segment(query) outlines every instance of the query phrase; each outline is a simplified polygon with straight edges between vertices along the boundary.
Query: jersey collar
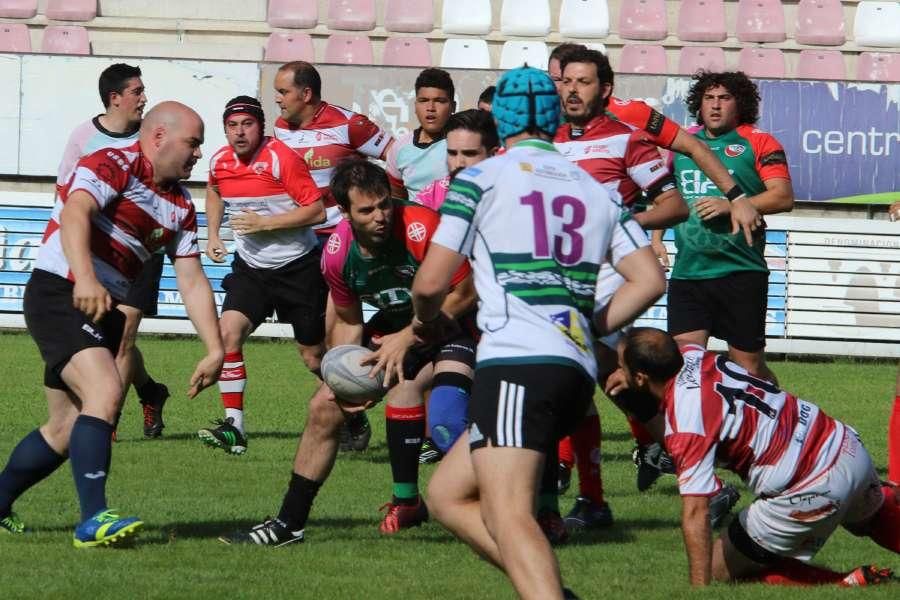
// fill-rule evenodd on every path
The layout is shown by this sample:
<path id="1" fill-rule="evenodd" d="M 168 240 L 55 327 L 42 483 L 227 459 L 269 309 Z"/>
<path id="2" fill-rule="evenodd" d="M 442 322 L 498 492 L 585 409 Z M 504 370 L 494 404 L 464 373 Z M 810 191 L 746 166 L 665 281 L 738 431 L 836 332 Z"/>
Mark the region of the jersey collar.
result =
<path id="1" fill-rule="evenodd" d="M 552 142 L 550 142 L 535 138 L 532 138 L 520 141 L 513 145 L 513 148 L 528 147 L 553 152 L 558 152 Z"/>

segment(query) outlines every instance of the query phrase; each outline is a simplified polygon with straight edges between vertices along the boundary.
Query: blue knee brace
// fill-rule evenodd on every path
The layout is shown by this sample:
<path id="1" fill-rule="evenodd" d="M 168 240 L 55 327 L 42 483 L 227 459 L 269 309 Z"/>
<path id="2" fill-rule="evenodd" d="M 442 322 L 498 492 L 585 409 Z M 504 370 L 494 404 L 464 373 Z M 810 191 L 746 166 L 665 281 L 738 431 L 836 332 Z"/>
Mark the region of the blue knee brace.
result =
<path id="1" fill-rule="evenodd" d="M 443 372 L 434 376 L 428 411 L 428 419 L 430 426 L 430 436 L 435 444 L 441 451 L 446 453 L 464 430 L 467 423 L 467 410 L 471 387 L 471 379 L 463 374 L 452 372 Z"/>

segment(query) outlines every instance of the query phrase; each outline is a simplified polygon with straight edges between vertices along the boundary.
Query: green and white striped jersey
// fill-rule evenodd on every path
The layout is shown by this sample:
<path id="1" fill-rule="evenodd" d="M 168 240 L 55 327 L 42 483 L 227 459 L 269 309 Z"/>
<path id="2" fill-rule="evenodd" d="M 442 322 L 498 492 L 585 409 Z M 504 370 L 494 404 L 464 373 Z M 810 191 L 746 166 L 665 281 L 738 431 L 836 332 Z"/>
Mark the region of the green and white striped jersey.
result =
<path id="1" fill-rule="evenodd" d="M 476 359 L 479 367 L 494 364 L 558 363 L 578 367 L 592 377 L 596 376 L 590 321 L 595 309 L 594 295 L 599 267 L 607 257 L 614 266 L 625 256 L 649 243 L 644 233 L 628 212 L 610 198 L 608 191 L 590 175 L 557 152 L 552 144 L 534 138 L 517 143 L 504 154 L 487 160 L 456 175 L 441 210 L 441 224 L 431 241 L 470 257 L 479 299 L 478 322 L 482 334 Z"/>

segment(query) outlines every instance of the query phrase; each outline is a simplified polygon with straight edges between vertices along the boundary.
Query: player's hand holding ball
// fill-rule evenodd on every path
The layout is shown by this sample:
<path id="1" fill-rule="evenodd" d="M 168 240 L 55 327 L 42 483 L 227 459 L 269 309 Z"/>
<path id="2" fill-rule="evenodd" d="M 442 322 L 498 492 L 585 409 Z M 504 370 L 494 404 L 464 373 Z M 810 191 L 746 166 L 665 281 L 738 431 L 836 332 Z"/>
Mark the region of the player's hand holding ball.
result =
<path id="1" fill-rule="evenodd" d="M 358 412 L 369 408 L 380 401 L 385 392 L 383 371 L 379 371 L 370 377 L 371 367 L 361 364 L 363 360 L 373 354 L 365 347 L 354 345 L 339 345 L 329 350 L 324 356 L 321 363 L 322 379 L 335 395 L 334 399 L 346 413 Z"/>

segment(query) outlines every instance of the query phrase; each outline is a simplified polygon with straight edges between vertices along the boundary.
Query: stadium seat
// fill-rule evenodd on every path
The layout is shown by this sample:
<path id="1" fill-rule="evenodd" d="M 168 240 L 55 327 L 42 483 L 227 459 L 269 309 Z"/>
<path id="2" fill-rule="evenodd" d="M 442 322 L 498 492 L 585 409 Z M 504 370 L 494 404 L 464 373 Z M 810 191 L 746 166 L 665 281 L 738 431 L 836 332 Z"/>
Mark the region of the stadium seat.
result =
<path id="1" fill-rule="evenodd" d="M 373 48 L 370 39 L 365 35 L 333 34 L 327 38 L 324 63 L 343 64 L 374 64 Z"/>
<path id="2" fill-rule="evenodd" d="M 97 0 L 48 0 L 45 12 L 47 18 L 55 20 L 76 21 L 89 21 L 95 18 L 97 14 Z"/>
<path id="3" fill-rule="evenodd" d="M 501 9 L 501 33 L 506 36 L 545 36 L 549 33 L 551 24 L 549 0 L 504 0 Z"/>
<path id="4" fill-rule="evenodd" d="M 2 23 L 0 26 L 0 52 L 21 53 L 32 51 L 30 34 L 27 25 L 20 23 Z"/>
<path id="5" fill-rule="evenodd" d="M 843 10 L 841 0 L 801 0 L 798 4 L 795 37 L 796 41 L 801 44 L 834 46 L 844 44 L 846 40 Z"/>
<path id="6" fill-rule="evenodd" d="M 592 50 L 596 50 L 600 52 L 606 56 L 609 56 L 608 50 L 604 44 L 600 43 L 592 43 L 588 42 L 588 43 L 583 44 L 588 48 Z"/>
<path id="7" fill-rule="evenodd" d="M 744 48 L 740 51 L 739 58 L 739 70 L 744 72 L 749 76 L 755 78 L 783 78 L 785 75 L 785 59 L 781 50 L 776 48 Z"/>
<path id="8" fill-rule="evenodd" d="M 44 29 L 41 47 L 41 53 L 69 54 L 74 55 L 83 55 L 90 54 L 90 43 L 87 29 L 81 26 L 48 26 Z"/>
<path id="9" fill-rule="evenodd" d="M 301 0 L 269 0 L 268 4 L 267 19 L 268 24 L 273 27 L 310 29 L 316 27 L 318 20 L 318 3 Z"/>
<path id="10" fill-rule="evenodd" d="M 500 69 L 503 70 L 516 68 L 522 66 L 527 63 L 528 65 L 542 70 L 546 70 L 549 58 L 549 54 L 546 43 L 538 40 L 530 41 L 521 41 L 511 40 L 504 43 L 501 53 L 500 64 Z"/>
<path id="11" fill-rule="evenodd" d="M 620 3 L 619 24 L 619 34 L 621 38 L 637 40 L 661 40 L 667 37 L 667 16 L 665 0 L 624 0 Z"/>
<path id="12" fill-rule="evenodd" d="M 796 72 L 797 78 L 812 79 L 840 80 L 846 78 L 846 66 L 841 52 L 836 50 L 802 50 L 799 55 Z"/>
<path id="13" fill-rule="evenodd" d="M 724 41 L 727 37 L 724 0 L 683 0 L 680 4 L 677 35 L 680 40 L 703 42 Z"/>
<path id="14" fill-rule="evenodd" d="M 331 29 L 361 31 L 368 31 L 374 29 L 376 23 L 375 0 L 329 0 L 328 9 L 328 27 Z"/>
<path id="15" fill-rule="evenodd" d="M 468 39 L 447 39 L 444 43 L 441 58 L 441 66 L 447 68 L 466 68 L 491 69 L 490 54 L 486 40 Z"/>
<path id="16" fill-rule="evenodd" d="M 717 72 L 725 71 L 725 57 L 724 50 L 720 47 L 710 47 L 688 46 L 681 49 L 679 58 L 678 69 L 678 73 L 684 75 L 692 75 L 699 70 L 703 70 Z"/>
<path id="17" fill-rule="evenodd" d="M 27 19 L 34 17 L 37 12 L 37 0 L 0 0 L 0 17 L 4 18 Z"/>
<path id="18" fill-rule="evenodd" d="M 786 38 L 786 34 L 784 12 L 780 0 L 739 0 L 737 13 L 736 32 L 738 39 L 743 42 L 783 42 Z"/>
<path id="19" fill-rule="evenodd" d="M 387 0 L 385 10 L 385 27 L 389 32 L 431 32 L 434 28 L 434 13 L 432 0 Z"/>
<path id="20" fill-rule="evenodd" d="M 857 79 L 864 81 L 883 82 L 900 82 L 900 53 L 883 53 L 863 52 L 858 56 L 857 69 Z"/>
<path id="21" fill-rule="evenodd" d="M 668 71 L 667 58 L 666 52 L 664 47 L 657 45 L 625 45 L 622 49 L 619 61 L 619 66 L 616 72 L 621 73 L 635 73 L 666 74 Z"/>
<path id="22" fill-rule="evenodd" d="M 606 0 L 562 0 L 559 13 L 559 30 L 561 35 L 565 37 L 582 38 L 603 38 L 609 35 L 610 25 L 609 8 Z"/>
<path id="23" fill-rule="evenodd" d="M 432 66 L 430 43 L 426 38 L 404 37 L 390 37 L 385 42 L 382 64 L 392 66 L 404 66 L 427 67 Z"/>
<path id="24" fill-rule="evenodd" d="M 854 31 L 854 37 L 857 45 L 874 46 L 887 46 L 900 47 L 900 2 L 877 2 L 863 1 L 858 4 L 855 16 Z"/>
<path id="25" fill-rule="evenodd" d="M 312 38 L 308 34 L 296 32 L 274 32 L 269 35 L 265 48 L 264 60 L 271 62 L 288 62 L 296 60 L 301 60 L 309 62 L 315 62 L 315 53 Z"/>
<path id="26" fill-rule="evenodd" d="M 441 28 L 444 33 L 457 34 L 480 35 L 488 34 L 491 29 L 492 13 L 490 0 L 447 0 L 443 4 Z"/>

